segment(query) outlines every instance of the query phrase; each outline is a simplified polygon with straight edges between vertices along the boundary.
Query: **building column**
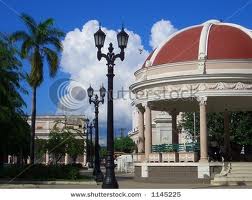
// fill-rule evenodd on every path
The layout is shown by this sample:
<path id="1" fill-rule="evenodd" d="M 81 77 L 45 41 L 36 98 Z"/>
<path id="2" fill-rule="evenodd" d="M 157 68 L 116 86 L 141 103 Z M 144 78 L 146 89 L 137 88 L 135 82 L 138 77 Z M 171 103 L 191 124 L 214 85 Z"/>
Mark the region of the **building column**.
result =
<path id="1" fill-rule="evenodd" d="M 27 160 L 27 164 L 30 164 L 31 162 L 30 156 L 28 156 Z M 12 158 L 12 164 L 13 162 L 13 156 Z"/>
<path id="2" fill-rule="evenodd" d="M 145 118 L 145 156 L 147 160 L 150 153 L 151 153 L 152 147 L 152 123 L 151 110 L 150 105 L 147 104 L 145 108 L 145 115 L 146 113 Z"/>
<path id="3" fill-rule="evenodd" d="M 86 166 L 87 164 L 87 157 L 85 152 L 83 155 L 83 164 L 81 165 Z"/>
<path id="4" fill-rule="evenodd" d="M 11 155 L 8 155 L 8 164 L 11 164 Z"/>
<path id="5" fill-rule="evenodd" d="M 69 156 L 67 152 L 65 155 L 65 165 L 69 164 Z"/>
<path id="6" fill-rule="evenodd" d="M 45 164 L 48 165 L 49 163 L 49 153 L 47 149 L 45 156 Z"/>
<path id="7" fill-rule="evenodd" d="M 139 141 L 138 148 L 138 153 L 144 153 L 145 144 L 143 143 L 145 143 L 144 140 L 145 142 L 144 135 L 144 110 L 142 106 L 139 106 L 138 109 L 138 136 L 139 140 L 137 141 Z"/>
<path id="8" fill-rule="evenodd" d="M 207 108 L 206 110 L 207 104 L 207 97 L 202 97 L 199 99 L 200 113 L 200 161 L 207 162 L 208 160 L 208 143 L 207 126 Z"/>
<path id="9" fill-rule="evenodd" d="M 179 144 L 178 130 L 177 127 L 177 116 L 179 113 L 175 110 L 177 109 L 175 109 L 171 111 L 170 114 L 172 118 L 172 144 Z"/>
<path id="10" fill-rule="evenodd" d="M 231 150 L 230 145 L 230 139 L 229 124 L 229 113 L 227 109 L 225 109 L 224 114 L 224 145 L 225 161 L 226 159 L 229 160 L 231 155 L 230 150 Z"/>

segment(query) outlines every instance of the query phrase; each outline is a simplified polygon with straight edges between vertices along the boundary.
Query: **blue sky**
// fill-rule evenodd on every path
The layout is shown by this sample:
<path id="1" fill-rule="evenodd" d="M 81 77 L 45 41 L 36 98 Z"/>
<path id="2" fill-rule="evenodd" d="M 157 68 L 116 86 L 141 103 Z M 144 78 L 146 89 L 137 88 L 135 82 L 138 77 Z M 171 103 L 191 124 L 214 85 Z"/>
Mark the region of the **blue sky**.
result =
<path id="1" fill-rule="evenodd" d="M 101 22 L 104 27 L 115 30 L 119 28 L 123 22 L 127 28 L 140 36 L 144 47 L 148 51 L 152 50 L 149 45 L 150 35 L 150 31 L 154 23 L 162 19 L 169 20 L 178 30 L 187 26 L 201 23 L 210 19 L 220 19 L 229 22 L 236 23 L 251 29 L 252 27 L 252 1 L 244 0 L 211 0 L 207 1 L 199 0 L 179 0 L 173 1 L 157 0 L 153 1 L 141 0 L 131 0 L 119 1 L 112 0 L 108 1 L 96 0 L 89 1 L 79 0 L 72 1 L 62 0 L 38 0 L 34 1 L 28 0 L 0 0 L 0 15 L 1 23 L 0 32 L 10 33 L 25 28 L 19 18 L 18 13 L 25 12 L 32 16 L 38 21 L 50 17 L 54 18 L 57 26 L 67 33 L 77 28 L 81 29 L 84 24 L 90 20 L 96 19 Z M 48 94 L 48 87 L 54 82 L 47 75 L 47 69 L 45 66 L 45 81 L 38 90 L 37 103 L 37 114 L 52 114 L 56 111 L 56 107 L 51 101 Z M 23 96 L 27 104 L 26 113 L 30 113 L 30 104 L 31 100 L 30 96 Z M 60 71 L 57 77 L 69 77 L 69 74 Z M 28 63 L 24 62 L 25 71 L 29 69 Z M 104 73 L 104 79 L 106 78 Z"/>

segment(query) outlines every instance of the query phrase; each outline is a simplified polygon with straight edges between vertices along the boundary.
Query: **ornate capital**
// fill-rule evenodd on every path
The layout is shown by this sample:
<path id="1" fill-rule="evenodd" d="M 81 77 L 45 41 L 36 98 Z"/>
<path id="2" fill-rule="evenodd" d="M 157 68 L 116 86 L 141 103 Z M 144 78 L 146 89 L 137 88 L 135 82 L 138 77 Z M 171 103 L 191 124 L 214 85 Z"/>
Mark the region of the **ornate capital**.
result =
<path id="1" fill-rule="evenodd" d="M 205 96 L 200 96 L 202 97 L 198 97 L 197 100 L 198 101 L 200 105 L 206 105 L 207 103 L 207 97 Z"/>
<path id="2" fill-rule="evenodd" d="M 141 104 L 137 104 L 136 106 L 139 112 L 141 112 L 141 113 L 145 112 L 145 109 L 143 105 Z"/>
<path id="3" fill-rule="evenodd" d="M 146 102 L 142 103 L 142 105 L 145 109 L 146 111 L 146 107 L 150 108 L 151 110 L 153 107 L 151 103 L 152 102 L 147 101 L 149 102 Z"/>
<path id="4" fill-rule="evenodd" d="M 174 110 L 168 111 L 169 115 L 174 116 L 175 115 L 176 117 L 179 113 L 176 109 L 172 109 Z"/>

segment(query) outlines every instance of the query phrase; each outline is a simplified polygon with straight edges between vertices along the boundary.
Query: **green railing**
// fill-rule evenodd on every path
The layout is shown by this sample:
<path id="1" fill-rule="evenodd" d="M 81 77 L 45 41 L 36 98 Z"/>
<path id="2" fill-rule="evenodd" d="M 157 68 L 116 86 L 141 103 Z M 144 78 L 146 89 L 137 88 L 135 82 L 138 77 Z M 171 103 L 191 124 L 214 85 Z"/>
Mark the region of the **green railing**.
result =
<path id="1" fill-rule="evenodd" d="M 199 152 L 200 148 L 199 147 L 199 143 L 189 143 L 185 144 L 164 144 L 156 145 L 152 145 L 152 152 L 182 152 L 186 151 L 187 152 Z"/>

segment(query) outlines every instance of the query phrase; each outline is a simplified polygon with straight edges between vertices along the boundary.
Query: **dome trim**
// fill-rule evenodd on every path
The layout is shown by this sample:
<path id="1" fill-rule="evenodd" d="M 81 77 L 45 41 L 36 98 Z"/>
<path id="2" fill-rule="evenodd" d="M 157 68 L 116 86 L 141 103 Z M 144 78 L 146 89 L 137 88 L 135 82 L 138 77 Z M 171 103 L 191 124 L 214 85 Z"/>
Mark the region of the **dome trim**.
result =
<path id="1" fill-rule="evenodd" d="M 200 37 L 199 46 L 198 59 L 200 60 L 205 59 L 207 58 L 208 46 L 208 40 L 210 31 L 213 24 L 211 23 L 207 23 L 203 26 Z"/>
<path id="2" fill-rule="evenodd" d="M 222 24 L 218 24 L 220 25 L 233 26 L 231 27 L 237 28 L 244 32 L 249 36 L 250 36 L 251 40 L 252 38 L 252 30 L 250 29 L 248 29 L 240 25 L 231 23 L 220 23 Z"/>

